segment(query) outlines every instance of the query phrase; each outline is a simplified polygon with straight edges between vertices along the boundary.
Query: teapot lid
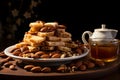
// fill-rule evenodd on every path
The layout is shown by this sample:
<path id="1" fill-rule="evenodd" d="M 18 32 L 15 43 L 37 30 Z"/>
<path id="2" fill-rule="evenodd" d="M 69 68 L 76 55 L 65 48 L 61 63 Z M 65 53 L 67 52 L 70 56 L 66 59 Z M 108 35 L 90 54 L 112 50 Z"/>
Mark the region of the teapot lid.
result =
<path id="1" fill-rule="evenodd" d="M 104 24 L 103 25 L 102 23 L 101 28 L 95 29 L 95 31 L 114 31 L 118 32 L 119 31 L 114 29 L 110 29 L 106 28 L 106 25 Z"/>

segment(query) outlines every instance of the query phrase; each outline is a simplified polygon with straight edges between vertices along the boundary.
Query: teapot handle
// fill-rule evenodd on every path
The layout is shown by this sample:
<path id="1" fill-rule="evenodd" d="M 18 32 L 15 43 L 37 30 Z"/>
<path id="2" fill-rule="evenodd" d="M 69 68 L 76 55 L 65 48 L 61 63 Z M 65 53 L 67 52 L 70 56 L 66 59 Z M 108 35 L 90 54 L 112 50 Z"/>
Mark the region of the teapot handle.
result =
<path id="1" fill-rule="evenodd" d="M 84 44 L 88 44 L 88 43 L 85 37 L 87 33 L 90 38 L 92 36 L 92 32 L 90 31 L 85 31 L 82 35 L 82 40 Z"/>

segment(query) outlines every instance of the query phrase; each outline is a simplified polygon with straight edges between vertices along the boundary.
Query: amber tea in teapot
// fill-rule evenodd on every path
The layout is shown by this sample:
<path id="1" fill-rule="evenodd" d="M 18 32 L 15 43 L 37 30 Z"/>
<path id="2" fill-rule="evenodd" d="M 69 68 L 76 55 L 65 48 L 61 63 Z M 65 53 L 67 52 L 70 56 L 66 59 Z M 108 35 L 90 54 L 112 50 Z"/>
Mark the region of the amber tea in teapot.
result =
<path id="1" fill-rule="evenodd" d="M 107 62 L 111 62 L 116 60 L 118 56 L 119 50 L 119 40 L 114 38 L 116 37 L 116 35 L 118 31 L 114 29 L 109 29 L 105 28 L 105 26 L 106 25 L 102 24 L 102 28 L 99 29 L 95 29 L 93 33 L 90 31 L 85 31 L 82 35 L 82 39 L 84 43 L 84 44 L 88 44 L 90 47 L 90 52 L 89 57 L 94 60 Z M 85 38 L 85 35 L 87 34 L 89 35 L 89 39 L 88 42 Z"/>
<path id="2" fill-rule="evenodd" d="M 95 60 L 100 61 L 108 62 L 115 61 L 117 59 L 119 51 L 119 43 L 117 39 L 115 39 L 115 40 L 107 42 L 106 41 L 101 43 L 96 41 L 90 41 L 90 43 L 89 43 L 91 51 L 89 55 L 90 57 L 91 58 Z"/>

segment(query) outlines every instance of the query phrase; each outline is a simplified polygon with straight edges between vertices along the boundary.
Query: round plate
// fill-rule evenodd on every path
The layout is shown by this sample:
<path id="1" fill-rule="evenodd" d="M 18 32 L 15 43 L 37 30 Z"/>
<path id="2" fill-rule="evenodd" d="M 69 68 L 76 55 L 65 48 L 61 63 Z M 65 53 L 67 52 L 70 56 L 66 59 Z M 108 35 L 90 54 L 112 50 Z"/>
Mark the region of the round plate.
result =
<path id="1" fill-rule="evenodd" d="M 25 61 L 30 62 L 40 62 L 42 64 L 43 62 L 44 66 L 46 62 L 46 65 L 56 65 L 63 64 L 64 62 L 64 64 L 76 59 L 79 59 L 85 56 L 89 53 L 89 49 L 87 48 L 84 49 L 84 53 L 80 54 L 82 55 L 69 57 L 61 58 L 44 58 L 46 59 L 40 58 L 35 58 L 37 59 L 33 58 L 26 58 L 18 56 L 13 55 L 11 52 L 15 47 L 15 45 L 11 46 L 10 46 L 5 49 L 4 52 L 6 55 L 16 59 L 17 59 L 27 62 Z"/>

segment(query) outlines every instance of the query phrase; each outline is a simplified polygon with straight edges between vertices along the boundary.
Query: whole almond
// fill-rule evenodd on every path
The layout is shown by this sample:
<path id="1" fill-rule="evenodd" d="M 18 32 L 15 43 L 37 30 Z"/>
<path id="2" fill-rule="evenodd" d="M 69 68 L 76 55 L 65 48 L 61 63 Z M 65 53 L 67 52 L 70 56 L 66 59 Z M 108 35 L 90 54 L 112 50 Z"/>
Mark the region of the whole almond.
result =
<path id="1" fill-rule="evenodd" d="M 57 53 L 53 54 L 51 58 L 60 58 L 61 54 Z"/>
<path id="2" fill-rule="evenodd" d="M 16 51 L 12 53 L 14 54 L 13 55 L 18 56 L 20 56 L 18 55 L 22 53 L 18 51 L 19 52 Z"/>
<path id="3" fill-rule="evenodd" d="M 8 57 L 6 58 L 8 61 L 12 61 L 14 59 L 12 57 Z"/>
<path id="4" fill-rule="evenodd" d="M 31 52 L 28 50 L 26 50 L 21 53 L 25 54 Z"/>
<path id="5" fill-rule="evenodd" d="M 64 65 L 60 65 L 57 69 L 58 72 L 66 72 L 68 68 L 67 67 L 67 66 L 63 64 Z"/>
<path id="6" fill-rule="evenodd" d="M 34 54 L 40 56 L 46 53 L 42 51 L 39 51 Z"/>
<path id="7" fill-rule="evenodd" d="M 29 71 L 35 66 L 33 65 L 28 65 L 24 66 L 24 69 Z"/>
<path id="8" fill-rule="evenodd" d="M 77 48 L 76 51 L 77 53 L 82 54 L 82 50 L 79 48 Z"/>
<path id="9" fill-rule="evenodd" d="M 54 31 L 56 28 L 52 26 L 48 26 L 47 30 L 48 28 L 48 32 Z"/>
<path id="10" fill-rule="evenodd" d="M 82 71 L 85 71 L 87 69 L 86 65 L 82 65 L 78 68 Z"/>
<path id="11" fill-rule="evenodd" d="M 32 54 L 32 56 L 30 57 L 34 58 L 38 58 L 41 57 L 35 54 Z"/>
<path id="12" fill-rule="evenodd" d="M 12 70 L 16 70 L 16 65 L 11 65 L 8 67 Z"/>
<path id="13" fill-rule="evenodd" d="M 32 70 L 30 71 L 35 72 L 41 72 L 41 68 L 42 69 L 40 66 L 37 66 L 30 69 Z"/>
<path id="14" fill-rule="evenodd" d="M 0 52 L 0 57 L 5 58 L 8 56 L 3 53 L 5 52 Z"/>
<path id="15" fill-rule="evenodd" d="M 51 72 L 51 68 L 49 67 L 45 67 L 43 68 L 42 68 L 41 72 L 46 72 L 44 73 Z"/>
<path id="16" fill-rule="evenodd" d="M 12 53 L 17 50 L 21 50 L 20 49 L 15 47 L 16 48 L 13 48 L 10 52 Z"/>
<path id="17" fill-rule="evenodd" d="M 87 65 L 88 68 L 94 68 L 95 67 L 95 63 L 91 62 L 90 61 Z"/>
<path id="18" fill-rule="evenodd" d="M 16 49 L 11 53 L 16 52 L 21 52 L 21 50 L 22 49 L 18 48 Z"/>
<path id="19" fill-rule="evenodd" d="M 0 61 L 1 66 L 2 65 L 7 62 L 9 61 L 7 59 L 3 59 L 1 60 Z"/>
<path id="20" fill-rule="evenodd" d="M 39 57 L 41 58 L 47 58 L 51 57 L 47 54 L 44 54 Z"/>
<path id="21" fill-rule="evenodd" d="M 8 67 L 11 65 L 14 65 L 10 62 L 6 62 L 6 64 L 5 62 L 3 66 Z"/>
<path id="22" fill-rule="evenodd" d="M 21 53 L 22 52 L 30 49 L 26 46 L 24 46 L 19 49 L 21 49 Z"/>
<path id="23" fill-rule="evenodd" d="M 104 67 L 105 66 L 105 62 L 101 61 L 97 61 L 95 62 L 97 66 L 98 65 L 100 67 Z"/>
<path id="24" fill-rule="evenodd" d="M 82 61 L 77 61 L 75 64 L 75 65 L 77 68 L 81 66 L 83 64 Z"/>
<path id="25" fill-rule="evenodd" d="M 47 32 L 47 27 L 44 27 L 39 30 L 42 32 Z"/>

